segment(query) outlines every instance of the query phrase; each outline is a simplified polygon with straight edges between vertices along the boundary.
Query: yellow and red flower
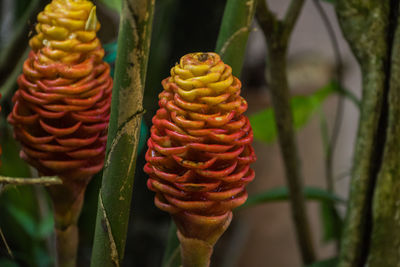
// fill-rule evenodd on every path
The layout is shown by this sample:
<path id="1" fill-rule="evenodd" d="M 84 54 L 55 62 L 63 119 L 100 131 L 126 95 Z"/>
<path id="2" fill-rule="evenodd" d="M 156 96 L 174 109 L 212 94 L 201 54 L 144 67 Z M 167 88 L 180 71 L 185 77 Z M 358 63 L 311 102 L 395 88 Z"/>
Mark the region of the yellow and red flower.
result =
<path id="1" fill-rule="evenodd" d="M 223 63 L 216 53 L 192 53 L 181 58 L 180 63 L 171 69 L 171 76 L 161 81 L 164 89 L 159 95 L 159 109 L 154 117 L 146 155 L 147 163 L 143 169 L 149 175 L 148 188 L 156 192 L 155 201 L 156 206 L 172 215 L 178 227 L 180 233 L 186 237 L 209 241 L 214 238 L 216 228 L 230 222 L 232 210 L 245 202 L 247 198 L 246 184 L 253 180 L 254 172 L 249 165 L 256 159 L 252 145 L 253 134 L 248 118 L 242 114 L 247 110 L 247 102 L 240 96 L 241 82 L 232 73 L 231 67 Z"/>
<path id="2" fill-rule="evenodd" d="M 15 137 L 21 142 L 22 147 L 20 155 L 43 174 L 50 175 L 58 175 L 63 178 L 89 178 L 102 169 L 104 158 L 107 132 L 110 110 L 112 80 L 109 74 L 109 65 L 103 61 L 104 51 L 96 34 L 100 27 L 96 17 L 96 8 L 91 1 L 83 0 L 53 0 L 37 17 L 36 34 L 29 42 L 32 49 L 23 66 L 23 72 L 18 79 L 19 87 L 13 98 L 14 107 L 8 118 L 9 122 L 14 126 Z"/>

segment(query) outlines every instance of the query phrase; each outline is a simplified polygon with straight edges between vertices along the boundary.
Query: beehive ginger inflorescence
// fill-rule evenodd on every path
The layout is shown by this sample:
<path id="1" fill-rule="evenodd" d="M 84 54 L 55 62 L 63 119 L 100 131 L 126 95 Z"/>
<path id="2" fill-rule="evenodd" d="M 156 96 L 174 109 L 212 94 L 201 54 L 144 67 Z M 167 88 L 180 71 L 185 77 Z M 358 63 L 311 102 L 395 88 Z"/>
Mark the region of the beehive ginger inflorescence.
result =
<path id="1" fill-rule="evenodd" d="M 247 102 L 240 96 L 241 82 L 233 76 L 231 68 L 223 62 L 216 53 L 192 53 L 181 58 L 180 63 L 171 69 L 171 76 L 162 81 L 163 90 L 159 95 L 159 109 L 154 117 L 146 155 L 145 171 L 150 177 L 147 184 L 152 191 L 156 192 L 155 201 L 156 206 L 172 215 L 181 234 L 187 237 L 214 242 L 216 228 L 229 223 L 233 209 L 246 201 L 247 195 L 245 185 L 254 179 L 254 172 L 249 166 L 256 158 L 251 144 L 253 137 L 252 131 L 248 118 L 243 114 L 247 108 Z"/>
<path id="2" fill-rule="evenodd" d="M 88 178 L 100 171 L 103 165 L 110 109 L 112 80 L 109 74 L 109 65 L 103 61 L 104 51 L 96 34 L 100 27 L 96 17 L 96 8 L 91 1 L 83 0 L 54 0 L 37 16 L 36 35 L 32 37 L 29 43 L 32 49 L 23 66 L 23 74 L 19 76 L 18 83 L 19 87 L 13 98 L 14 107 L 7 120 L 14 126 L 15 137 L 22 143 L 21 156 L 42 173 L 48 175 L 58 175 L 64 179 Z"/>

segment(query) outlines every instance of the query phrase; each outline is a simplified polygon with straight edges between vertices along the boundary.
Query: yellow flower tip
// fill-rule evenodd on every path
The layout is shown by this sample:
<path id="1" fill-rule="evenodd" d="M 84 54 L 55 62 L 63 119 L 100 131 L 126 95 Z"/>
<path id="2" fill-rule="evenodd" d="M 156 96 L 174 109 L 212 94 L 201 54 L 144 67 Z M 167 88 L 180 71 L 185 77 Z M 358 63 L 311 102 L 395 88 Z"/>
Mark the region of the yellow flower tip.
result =
<path id="1" fill-rule="evenodd" d="M 185 68 L 185 66 L 196 65 L 205 65 L 212 66 L 219 62 L 221 60 L 218 54 L 211 52 L 199 52 L 195 53 L 191 53 L 186 55 L 182 57 L 180 63 L 181 63 L 181 67 Z"/>
<path id="2" fill-rule="evenodd" d="M 237 89 L 231 86 L 236 78 L 233 77 L 231 68 L 223 62 L 218 54 L 211 52 L 198 52 L 185 55 L 181 58 L 180 63 L 171 69 L 171 78 L 179 88 L 178 93 L 185 101 L 194 101 L 195 98 L 199 101 L 216 104 L 220 103 L 220 99 L 225 98 L 227 93 L 230 95 L 236 93 Z"/>
<path id="3" fill-rule="evenodd" d="M 97 27 L 97 22 L 98 22 L 96 14 L 96 6 L 93 6 L 91 10 L 88 18 L 85 25 L 85 30 L 88 31 L 95 31 Z"/>
<path id="4" fill-rule="evenodd" d="M 42 58 L 42 62 L 60 61 L 64 63 L 71 63 L 75 56 L 69 59 L 67 55 L 60 56 L 61 52 L 69 54 L 76 54 L 78 58 L 83 57 L 84 54 L 92 56 L 100 45 L 100 42 L 95 34 L 100 28 L 100 24 L 97 18 L 96 12 L 96 8 L 92 2 L 87 0 L 52 0 L 38 16 L 38 22 L 35 28 L 37 33 L 36 35 L 32 37 L 29 43 L 34 51 L 45 50 L 51 49 L 55 51 L 52 53 L 42 51 L 48 59 Z"/>

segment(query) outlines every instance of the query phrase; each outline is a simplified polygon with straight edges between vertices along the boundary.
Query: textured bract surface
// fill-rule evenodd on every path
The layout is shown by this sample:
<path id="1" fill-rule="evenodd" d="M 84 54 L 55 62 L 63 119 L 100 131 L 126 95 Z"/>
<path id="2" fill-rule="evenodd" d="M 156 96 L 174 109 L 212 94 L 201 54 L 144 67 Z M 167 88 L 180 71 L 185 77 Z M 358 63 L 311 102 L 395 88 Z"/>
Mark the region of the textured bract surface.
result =
<path id="1" fill-rule="evenodd" d="M 13 125 L 16 138 L 22 143 L 22 149 L 20 155 L 42 173 L 48 175 L 56 174 L 64 178 L 86 178 L 90 177 L 101 169 L 103 165 L 110 106 L 112 82 L 109 72 L 109 65 L 103 62 L 104 51 L 96 34 L 100 27 L 96 17 L 96 9 L 92 2 L 85 0 L 53 0 L 37 17 L 36 34 L 30 41 L 31 51 L 23 66 L 23 74 L 19 76 L 18 81 L 19 88 L 13 98 L 14 107 L 8 118 L 9 122 Z"/>
<path id="2" fill-rule="evenodd" d="M 244 203 L 248 197 L 244 186 L 254 178 L 254 172 L 249 166 L 256 158 L 251 144 L 253 136 L 249 120 L 243 113 L 247 108 L 247 103 L 240 95 L 241 83 L 236 77 L 232 76 L 232 69 L 223 63 L 218 55 L 214 53 L 194 53 L 183 56 L 178 64 L 171 69 L 171 76 L 161 81 L 164 89 L 159 96 L 159 109 L 154 117 L 146 157 L 147 163 L 144 169 L 149 174 L 148 185 L 149 189 L 156 192 L 155 203 L 159 208 L 172 214 L 180 231 L 187 236 L 201 239 L 203 234 L 193 227 L 193 223 L 202 227 L 213 226 L 222 224 L 230 218 L 232 209 Z"/>

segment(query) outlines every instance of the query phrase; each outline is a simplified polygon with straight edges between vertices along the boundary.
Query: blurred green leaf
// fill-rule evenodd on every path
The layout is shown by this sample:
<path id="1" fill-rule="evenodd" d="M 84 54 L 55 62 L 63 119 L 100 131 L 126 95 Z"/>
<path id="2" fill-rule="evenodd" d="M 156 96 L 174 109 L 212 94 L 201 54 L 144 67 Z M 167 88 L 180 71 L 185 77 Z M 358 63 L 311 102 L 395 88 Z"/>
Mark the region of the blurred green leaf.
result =
<path id="1" fill-rule="evenodd" d="M 111 43 L 105 44 L 103 47 L 105 51 L 104 61 L 110 64 L 110 74 L 113 78 L 114 74 L 115 66 L 115 62 L 117 54 L 117 42 L 113 42 Z"/>
<path id="2" fill-rule="evenodd" d="M 307 267 L 335 267 L 337 266 L 339 262 L 338 258 L 334 257 L 336 258 L 333 258 L 316 262 L 310 265 L 305 266 Z"/>
<path id="3" fill-rule="evenodd" d="M 226 2 L 224 13 L 219 32 L 215 51 L 219 54 L 225 63 L 232 67 L 232 72 L 234 76 L 240 77 L 241 72 L 245 56 L 245 52 L 249 34 L 251 31 L 251 27 L 255 10 L 256 2 L 254 1 L 228 0 Z"/>
<path id="4" fill-rule="evenodd" d="M 255 195 L 250 195 L 245 204 L 237 209 L 240 209 L 260 204 L 271 202 L 284 201 L 288 200 L 289 196 L 289 192 L 287 187 L 277 187 Z M 312 200 L 324 202 L 328 201 L 338 203 L 343 203 L 347 202 L 336 195 L 321 188 L 316 187 L 312 187 L 306 186 L 308 187 L 304 187 L 304 195 L 307 200 Z"/>
<path id="5" fill-rule="evenodd" d="M 4 83 L 0 85 L 0 93 L 2 97 L 0 100 L 0 104 L 8 100 L 11 96 L 11 95 L 17 87 L 17 80 L 18 76 L 22 73 L 22 68 L 23 64 L 29 53 L 30 49 L 28 46 L 20 57 L 12 71 L 4 81 Z"/>
<path id="6" fill-rule="evenodd" d="M 114 63 L 116 59 L 117 51 L 117 41 L 103 45 L 104 51 L 105 49 L 106 54 L 104 58 L 104 61 L 108 63 Z"/>
<path id="7" fill-rule="evenodd" d="M 320 107 L 326 98 L 334 92 L 338 90 L 338 84 L 335 82 L 330 82 L 330 83 L 312 94 L 307 96 L 298 96 L 292 97 L 291 102 L 291 107 L 293 114 L 295 128 L 299 129 L 306 125 L 306 124 L 311 117 Z M 274 116 L 274 112 L 272 108 L 267 108 L 267 109 L 252 115 L 249 117 L 253 130 L 255 138 L 262 141 L 269 143 L 273 142 L 277 136 L 276 126 Z"/>
<path id="8" fill-rule="evenodd" d="M 171 221 L 168 236 L 167 245 L 163 258 L 162 265 L 160 266 L 165 267 L 180 267 L 181 265 L 180 245 L 176 232 L 177 232 L 177 228 L 172 219 Z"/>
<path id="9" fill-rule="evenodd" d="M 15 220 L 24 230 L 28 234 L 33 237 L 37 235 L 36 228 L 36 223 L 32 216 L 26 211 L 22 209 L 20 209 L 10 204 L 9 206 L 8 204 L 8 210 Z"/>
<path id="10" fill-rule="evenodd" d="M 8 210 L 15 220 L 32 238 L 40 240 L 46 237 L 51 234 L 54 228 L 54 219 L 52 213 L 49 213 L 47 217 L 43 218 L 40 222 L 37 222 L 28 211 L 18 208 L 10 204 L 8 206 Z"/>
<path id="11" fill-rule="evenodd" d="M 5 234 L 7 234 L 7 239 L 12 242 L 12 249 L 21 264 L 24 263 L 24 266 L 45 266 L 36 261 L 35 250 L 40 248 L 44 251 L 45 244 L 42 239 L 36 236 L 38 229 L 39 221 L 38 210 L 39 210 L 35 194 L 32 186 L 18 186 L 8 185 L 6 190 L 0 195 L 0 225 Z M 31 177 L 29 167 L 19 156 L 19 146 L 12 136 L 10 127 L 7 126 L 3 117 L 0 123 L 0 140 L 3 150 L 3 154 L 1 158 L 2 164 L 0 168 L 0 174 L 5 176 L 18 177 Z"/>
<path id="12" fill-rule="evenodd" d="M 99 1 L 107 6 L 107 7 L 116 11 L 119 13 L 121 12 L 122 6 L 122 0 L 101 0 Z"/>
<path id="13" fill-rule="evenodd" d="M 54 228 L 54 217 L 52 213 L 48 213 L 46 217 L 42 219 L 42 220 L 38 226 L 37 235 L 40 238 L 45 238 L 51 234 L 53 232 Z"/>
<path id="14" fill-rule="evenodd" d="M 8 259 L 0 259 L 0 266 L 3 267 L 19 267 L 19 265 L 15 262 Z"/>
<path id="15" fill-rule="evenodd" d="M 2 147 L 3 153 L 1 159 L 2 163 L 0 167 L 0 175 L 15 177 L 29 177 L 31 176 L 30 172 L 29 167 L 26 162 L 22 160 L 19 156 L 19 146 L 15 140 L 12 136 L 10 128 L 1 123 L 2 127 L 1 126 L 0 141 Z M 1 120 L 4 122 L 4 119 Z"/>
<path id="16" fill-rule="evenodd" d="M 33 255 L 35 259 L 35 266 L 42 267 L 54 266 L 54 262 L 53 261 L 49 255 L 46 250 L 45 251 L 42 247 L 36 246 L 33 249 Z"/>
<path id="17" fill-rule="evenodd" d="M 330 201 L 323 201 L 320 205 L 320 214 L 322 225 L 323 236 L 323 240 L 324 242 L 328 242 L 334 240 L 340 241 L 340 239 L 342 231 L 343 224 L 343 220 L 338 213 L 337 209 L 334 204 Z"/>
<path id="18" fill-rule="evenodd" d="M 336 0 L 323 0 L 321 1 L 327 2 L 333 4 L 335 4 Z"/>
<path id="19" fill-rule="evenodd" d="M 15 10 L 8 10 L 9 14 L 5 17 L 11 18 L 9 26 L 1 17 L 0 20 L 0 25 L 4 25 L 7 26 L 0 30 L 0 69 L 4 67 L 6 63 L 7 65 L 11 63 L 7 60 L 12 58 L 9 57 L 12 56 L 14 61 L 16 56 L 11 53 L 16 46 L 21 45 L 18 42 L 23 35 L 28 33 L 28 24 L 29 20 L 40 5 L 41 0 L 32 0 L 28 1 L 14 1 L 17 2 L 13 4 L 9 3 L 13 1 L 5 2 L 3 8 L 10 8 Z M 10 14 L 14 13 L 14 15 Z"/>

